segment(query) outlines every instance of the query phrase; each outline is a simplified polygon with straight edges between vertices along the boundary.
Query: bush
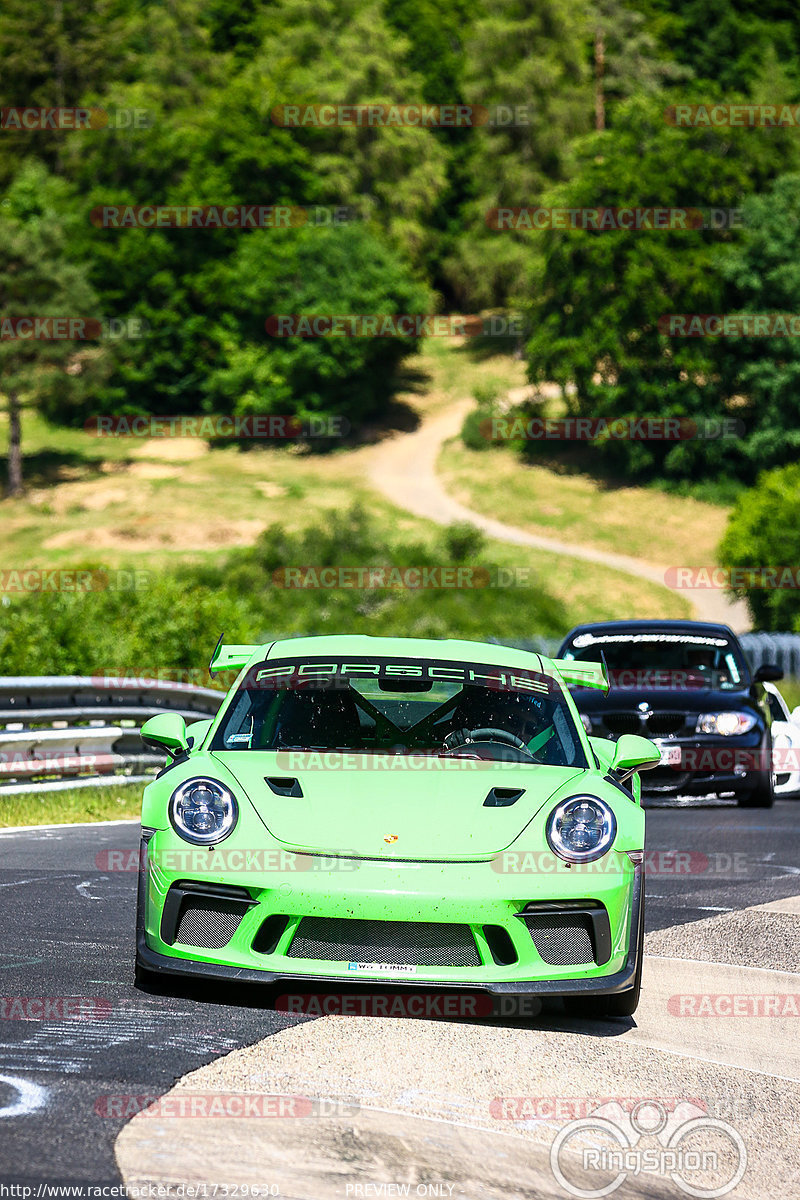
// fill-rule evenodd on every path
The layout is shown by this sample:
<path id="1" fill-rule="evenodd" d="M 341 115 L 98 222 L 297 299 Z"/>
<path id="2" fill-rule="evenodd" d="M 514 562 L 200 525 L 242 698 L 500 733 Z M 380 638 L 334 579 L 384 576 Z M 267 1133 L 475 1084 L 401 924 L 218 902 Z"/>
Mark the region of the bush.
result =
<path id="1" fill-rule="evenodd" d="M 791 568 L 796 575 L 800 561 L 800 465 L 795 464 L 761 475 L 756 486 L 740 496 L 733 508 L 726 531 L 719 548 L 720 563 L 729 568 Z M 745 599 L 756 628 L 767 630 L 800 630 L 800 591 L 795 587 L 756 587 L 733 588 L 732 593 Z"/>
<path id="2" fill-rule="evenodd" d="M 234 552 L 220 565 L 193 565 L 153 574 L 148 586 L 135 590 L 69 594 L 49 593 L 11 600 L 0 607 L 0 674 L 151 674 L 197 672 L 206 666 L 220 632 L 231 643 L 256 643 L 292 634 L 348 633 L 484 640 L 489 637 L 512 639 L 565 633 L 563 612 L 546 590 L 538 587 L 499 586 L 495 567 L 482 559 L 483 535 L 468 524 L 445 528 L 431 544 L 388 537 L 386 527 L 357 505 L 346 512 L 330 511 L 322 522 L 293 534 L 276 525 L 266 530 L 251 548 Z M 319 587 L 304 567 L 411 568 L 435 570 L 465 566 L 477 568 L 463 587 Z M 302 569 L 292 577 L 286 568 Z"/>
<path id="3" fill-rule="evenodd" d="M 432 310 L 432 296 L 393 249 L 360 223 L 329 229 L 303 229 L 251 234 L 244 239 L 221 283 L 221 309 L 226 312 L 216 335 L 223 346 L 223 365 L 211 374 L 206 405 L 241 414 L 290 413 L 304 419 L 320 414 L 340 416 L 354 422 L 377 415 L 395 391 L 398 366 L 418 345 L 418 337 L 287 337 L 266 335 L 265 322 L 272 315 L 423 314 Z"/>

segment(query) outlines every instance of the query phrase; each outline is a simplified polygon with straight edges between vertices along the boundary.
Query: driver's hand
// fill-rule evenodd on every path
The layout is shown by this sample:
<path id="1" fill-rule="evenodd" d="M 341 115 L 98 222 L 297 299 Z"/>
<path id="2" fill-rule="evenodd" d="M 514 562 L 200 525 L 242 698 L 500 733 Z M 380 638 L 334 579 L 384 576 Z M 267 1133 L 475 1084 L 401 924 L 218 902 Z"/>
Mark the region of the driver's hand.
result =
<path id="1" fill-rule="evenodd" d="M 451 750 L 457 747 L 465 744 L 470 741 L 470 730 L 465 727 L 461 729 L 453 731 L 445 737 L 443 745 L 446 750 Z"/>

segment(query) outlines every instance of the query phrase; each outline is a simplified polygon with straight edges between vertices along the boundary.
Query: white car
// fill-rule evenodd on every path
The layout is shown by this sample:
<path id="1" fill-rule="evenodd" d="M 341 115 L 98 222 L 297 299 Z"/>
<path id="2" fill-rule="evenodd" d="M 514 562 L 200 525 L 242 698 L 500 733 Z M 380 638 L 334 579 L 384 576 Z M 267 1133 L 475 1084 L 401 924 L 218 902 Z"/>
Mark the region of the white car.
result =
<path id="1" fill-rule="evenodd" d="M 766 681 L 764 685 L 772 719 L 772 731 L 773 763 L 779 768 L 774 775 L 774 789 L 777 797 L 800 797 L 800 705 L 790 713 L 785 701 L 775 684 Z"/>

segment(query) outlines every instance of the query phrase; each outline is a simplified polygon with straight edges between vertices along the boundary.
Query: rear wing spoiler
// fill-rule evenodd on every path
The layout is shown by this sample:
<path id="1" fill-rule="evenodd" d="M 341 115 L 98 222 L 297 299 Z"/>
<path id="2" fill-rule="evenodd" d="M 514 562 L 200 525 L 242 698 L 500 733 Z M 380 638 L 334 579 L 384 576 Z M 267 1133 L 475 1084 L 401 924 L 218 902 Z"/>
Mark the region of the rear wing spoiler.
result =
<path id="1" fill-rule="evenodd" d="M 213 675 L 219 671 L 226 669 L 240 669 L 244 667 L 259 648 L 257 645 L 223 645 L 221 636 L 212 655 L 208 668 L 209 674 Z"/>
<path id="2" fill-rule="evenodd" d="M 579 661 L 566 659 L 553 659 L 553 664 L 568 685 L 575 686 L 589 687 L 608 693 L 610 686 L 606 662 Z"/>

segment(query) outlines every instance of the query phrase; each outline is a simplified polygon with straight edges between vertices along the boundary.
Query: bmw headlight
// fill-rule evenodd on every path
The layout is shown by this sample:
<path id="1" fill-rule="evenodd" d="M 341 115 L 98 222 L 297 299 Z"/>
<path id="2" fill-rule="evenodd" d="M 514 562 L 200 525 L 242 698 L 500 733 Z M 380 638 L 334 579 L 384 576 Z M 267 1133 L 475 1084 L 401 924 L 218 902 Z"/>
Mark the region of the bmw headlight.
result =
<path id="1" fill-rule="evenodd" d="M 592 861 L 604 855 L 612 844 L 616 833 L 616 819 L 610 807 L 603 801 L 591 796 L 577 796 L 561 802 L 552 812 L 546 825 L 546 836 L 549 846 L 557 856 L 569 862 L 584 863 Z"/>
<path id="2" fill-rule="evenodd" d="M 235 798 L 229 789 L 219 782 L 204 778 L 196 778 L 185 781 L 173 792 L 169 806 L 169 816 L 174 829 L 183 839 L 198 845 L 208 845 L 221 841 L 231 833 L 238 819 L 238 808 Z"/>
<path id="3" fill-rule="evenodd" d="M 717 713 L 708 713 L 699 716 L 696 725 L 696 732 L 728 736 L 747 733 L 756 725 L 756 716 L 748 712 L 729 711 Z"/>

